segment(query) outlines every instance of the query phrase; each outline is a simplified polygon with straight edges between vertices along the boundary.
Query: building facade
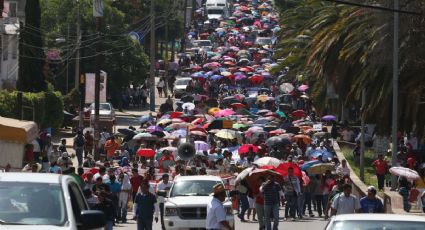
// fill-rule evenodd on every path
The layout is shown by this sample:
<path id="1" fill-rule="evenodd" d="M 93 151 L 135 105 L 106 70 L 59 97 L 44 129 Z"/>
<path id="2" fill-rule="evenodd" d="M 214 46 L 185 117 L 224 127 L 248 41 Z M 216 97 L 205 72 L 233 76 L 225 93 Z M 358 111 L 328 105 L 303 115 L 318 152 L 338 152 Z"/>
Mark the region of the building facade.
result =
<path id="1" fill-rule="evenodd" d="M 25 0 L 0 0 L 0 8 L 3 7 L 2 12 L 3 12 L 0 19 L 0 45 L 0 89 L 15 89 L 18 77 L 19 63 L 19 36 L 20 22 L 23 22 L 25 19 Z"/>

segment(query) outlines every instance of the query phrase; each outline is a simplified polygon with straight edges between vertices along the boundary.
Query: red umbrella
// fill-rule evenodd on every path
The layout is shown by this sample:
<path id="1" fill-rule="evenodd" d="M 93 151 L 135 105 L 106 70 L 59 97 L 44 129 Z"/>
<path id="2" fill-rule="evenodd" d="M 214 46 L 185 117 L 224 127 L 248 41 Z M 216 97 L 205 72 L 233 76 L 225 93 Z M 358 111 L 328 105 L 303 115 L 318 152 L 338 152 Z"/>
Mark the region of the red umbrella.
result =
<path id="1" fill-rule="evenodd" d="M 260 76 L 253 76 L 249 78 L 250 82 L 253 84 L 259 84 L 263 81 L 264 77 Z"/>
<path id="2" fill-rule="evenodd" d="M 249 69 L 245 67 L 241 68 L 240 67 L 239 71 L 244 72 L 250 72 L 250 69 Z"/>
<path id="3" fill-rule="evenodd" d="M 203 118 L 197 118 L 191 122 L 193 125 L 197 125 L 203 122 Z"/>
<path id="4" fill-rule="evenodd" d="M 177 112 L 172 112 L 170 115 L 170 117 L 171 119 L 180 117 L 180 116 L 184 114 L 183 112 L 179 112 L 175 111 Z"/>
<path id="5" fill-rule="evenodd" d="M 259 183 L 259 178 L 261 177 L 266 178 L 270 175 L 273 175 L 276 183 L 282 184 L 284 181 L 282 176 L 277 172 L 272 170 L 266 169 L 256 169 L 251 172 L 250 173 L 247 178 L 247 182 L 251 189 L 252 188 L 257 188 L 261 186 Z"/>
<path id="6" fill-rule="evenodd" d="M 155 151 L 152 149 L 146 148 L 142 148 L 144 149 L 140 149 L 137 151 L 137 155 L 149 158 L 151 158 L 155 156 Z"/>
<path id="7" fill-rule="evenodd" d="M 301 110 L 295 110 L 297 111 L 293 111 L 292 114 L 291 112 L 292 116 L 297 117 L 305 117 L 306 116 L 305 111 Z"/>
<path id="8" fill-rule="evenodd" d="M 231 106 L 232 108 L 237 110 L 238 109 L 247 107 L 243 104 L 241 103 L 232 103 Z"/>
<path id="9" fill-rule="evenodd" d="M 294 175 L 298 177 L 302 177 L 302 175 L 301 170 L 299 166 L 293 163 L 287 162 L 281 164 L 274 170 L 279 173 L 283 176 L 287 176 L 288 174 L 288 168 L 293 168 L 294 174 Z"/>
<path id="10" fill-rule="evenodd" d="M 245 144 L 241 146 L 238 150 L 238 154 L 240 155 L 245 154 L 249 152 L 249 151 L 251 147 L 254 153 L 258 152 L 258 147 L 254 145 L 250 144 Z"/>

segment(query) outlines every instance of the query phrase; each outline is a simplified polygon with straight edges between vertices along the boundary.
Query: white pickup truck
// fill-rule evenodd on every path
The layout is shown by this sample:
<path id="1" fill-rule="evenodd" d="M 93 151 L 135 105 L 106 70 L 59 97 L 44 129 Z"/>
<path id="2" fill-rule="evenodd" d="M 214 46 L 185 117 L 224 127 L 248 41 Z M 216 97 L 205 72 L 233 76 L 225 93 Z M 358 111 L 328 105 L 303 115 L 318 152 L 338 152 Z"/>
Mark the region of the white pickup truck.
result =
<path id="1" fill-rule="evenodd" d="M 169 191 L 164 207 L 164 221 L 166 229 L 176 229 L 180 230 L 193 229 L 205 229 L 206 225 L 206 209 L 207 205 L 213 198 L 210 194 L 212 193 L 212 189 L 215 184 L 224 183 L 219 176 L 180 176 L 175 178 L 172 186 Z M 235 228 L 233 212 L 230 201 L 226 200 L 224 204 L 227 215 L 226 219 L 233 228 Z"/>
<path id="2" fill-rule="evenodd" d="M 69 176 L 54 174 L 28 173 L 0 173 L 0 229 L 17 230 L 68 230 L 91 229 L 102 229 L 105 224 L 105 218 L 102 211 L 89 210 L 86 200 L 83 195 L 81 190 L 75 180 Z"/>

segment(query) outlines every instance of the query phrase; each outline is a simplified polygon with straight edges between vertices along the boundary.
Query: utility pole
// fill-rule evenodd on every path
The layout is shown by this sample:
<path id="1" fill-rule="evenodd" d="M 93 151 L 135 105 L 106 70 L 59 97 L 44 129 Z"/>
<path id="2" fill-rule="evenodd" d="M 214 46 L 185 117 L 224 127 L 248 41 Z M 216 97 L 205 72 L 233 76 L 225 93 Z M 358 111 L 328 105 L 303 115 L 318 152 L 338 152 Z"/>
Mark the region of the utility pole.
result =
<path id="1" fill-rule="evenodd" d="M 166 20 L 165 25 L 165 45 L 166 43 L 165 50 L 165 55 L 164 66 L 165 64 L 164 71 L 165 69 L 164 78 L 165 85 L 164 88 L 164 94 L 166 98 L 168 95 L 168 83 L 169 59 L 169 24 L 168 26 L 169 21 L 168 17 L 164 20 Z"/>
<path id="2" fill-rule="evenodd" d="M 95 159 L 99 159 L 98 143 L 99 143 L 99 116 L 100 94 L 100 77 L 101 54 L 100 54 L 102 46 L 101 45 L 101 33 L 100 35 L 101 20 L 103 16 L 103 4 L 102 0 L 95 0 L 94 3 L 94 11 L 93 11 L 96 22 L 97 38 L 98 42 L 96 46 L 96 55 L 95 59 L 96 65 L 95 63 L 96 68 L 95 73 L 95 102 L 94 129 L 94 143 L 95 155 Z"/>
<path id="3" fill-rule="evenodd" d="M 361 138 L 360 161 L 360 180 L 364 182 L 364 166 L 365 148 L 365 119 L 363 114 L 365 109 L 366 103 L 366 90 L 364 89 L 363 88 L 362 93 L 361 116 Z"/>
<path id="4" fill-rule="evenodd" d="M 154 112 L 155 110 L 155 43 L 155 11 L 155 6 L 154 4 L 155 0 L 151 0 L 150 13 L 151 17 L 150 22 L 150 28 L 151 26 L 150 33 L 150 63 L 151 61 L 150 70 L 150 74 L 149 78 L 150 86 L 150 111 Z"/>
<path id="5" fill-rule="evenodd" d="M 184 30 L 182 42 L 181 47 L 181 51 L 184 53 L 186 50 L 186 31 L 187 33 L 186 29 L 187 19 L 187 14 L 188 0 L 184 0 L 184 10 L 183 14 L 184 18 Z"/>
<path id="6" fill-rule="evenodd" d="M 67 58 L 66 63 L 66 81 L 65 83 L 66 85 L 65 89 L 66 95 L 69 91 L 69 58 Z M 68 22 L 67 24 L 67 35 L 66 42 L 67 40 L 66 45 L 70 40 L 70 27 Z"/>
<path id="7" fill-rule="evenodd" d="M 399 0 L 394 0 L 394 10 L 396 10 L 394 13 L 394 31 L 393 40 L 394 38 L 393 45 L 393 80 L 392 78 L 393 84 L 393 92 L 392 115 L 392 166 L 395 166 L 397 162 L 397 150 L 398 144 L 397 140 L 398 118 L 398 89 L 399 67 L 399 12 L 396 11 L 399 10 Z M 393 174 L 391 182 L 391 190 L 395 190 L 397 186 L 396 184 L 397 178 Z"/>
<path id="8" fill-rule="evenodd" d="M 80 62 L 81 50 L 80 52 L 81 46 L 82 37 L 81 30 L 81 22 L 80 7 L 80 3 L 81 2 L 77 1 L 77 22 L 76 27 L 77 43 L 75 70 L 75 81 L 74 79 L 75 84 L 74 87 L 79 90 L 80 97 L 80 101 L 79 122 L 79 128 L 82 129 L 84 128 L 84 118 L 85 96 L 85 76 L 82 74 L 81 76 Z"/>

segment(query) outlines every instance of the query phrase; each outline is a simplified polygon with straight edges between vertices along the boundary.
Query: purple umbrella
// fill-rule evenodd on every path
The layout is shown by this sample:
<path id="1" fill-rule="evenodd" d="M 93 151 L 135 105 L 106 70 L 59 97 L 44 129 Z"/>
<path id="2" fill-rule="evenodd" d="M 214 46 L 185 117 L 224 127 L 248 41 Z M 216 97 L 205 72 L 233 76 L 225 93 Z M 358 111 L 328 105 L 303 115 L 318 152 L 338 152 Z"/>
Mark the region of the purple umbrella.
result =
<path id="1" fill-rule="evenodd" d="M 245 77 L 247 76 L 240 74 L 242 75 L 237 75 L 235 76 L 235 80 L 238 80 L 236 81 L 241 80 L 247 78 Z"/>
<path id="2" fill-rule="evenodd" d="M 163 130 L 163 128 L 159 126 L 149 126 L 147 129 L 147 130 L 149 133 L 158 132 L 162 132 Z"/>
<path id="3" fill-rule="evenodd" d="M 217 81 L 223 78 L 223 76 L 221 75 L 213 75 L 211 78 L 212 80 Z"/>
<path id="4" fill-rule="evenodd" d="M 333 115 L 325 115 L 327 116 L 323 116 L 322 119 L 322 120 L 327 121 L 337 120 L 335 119 L 337 118 Z"/>

